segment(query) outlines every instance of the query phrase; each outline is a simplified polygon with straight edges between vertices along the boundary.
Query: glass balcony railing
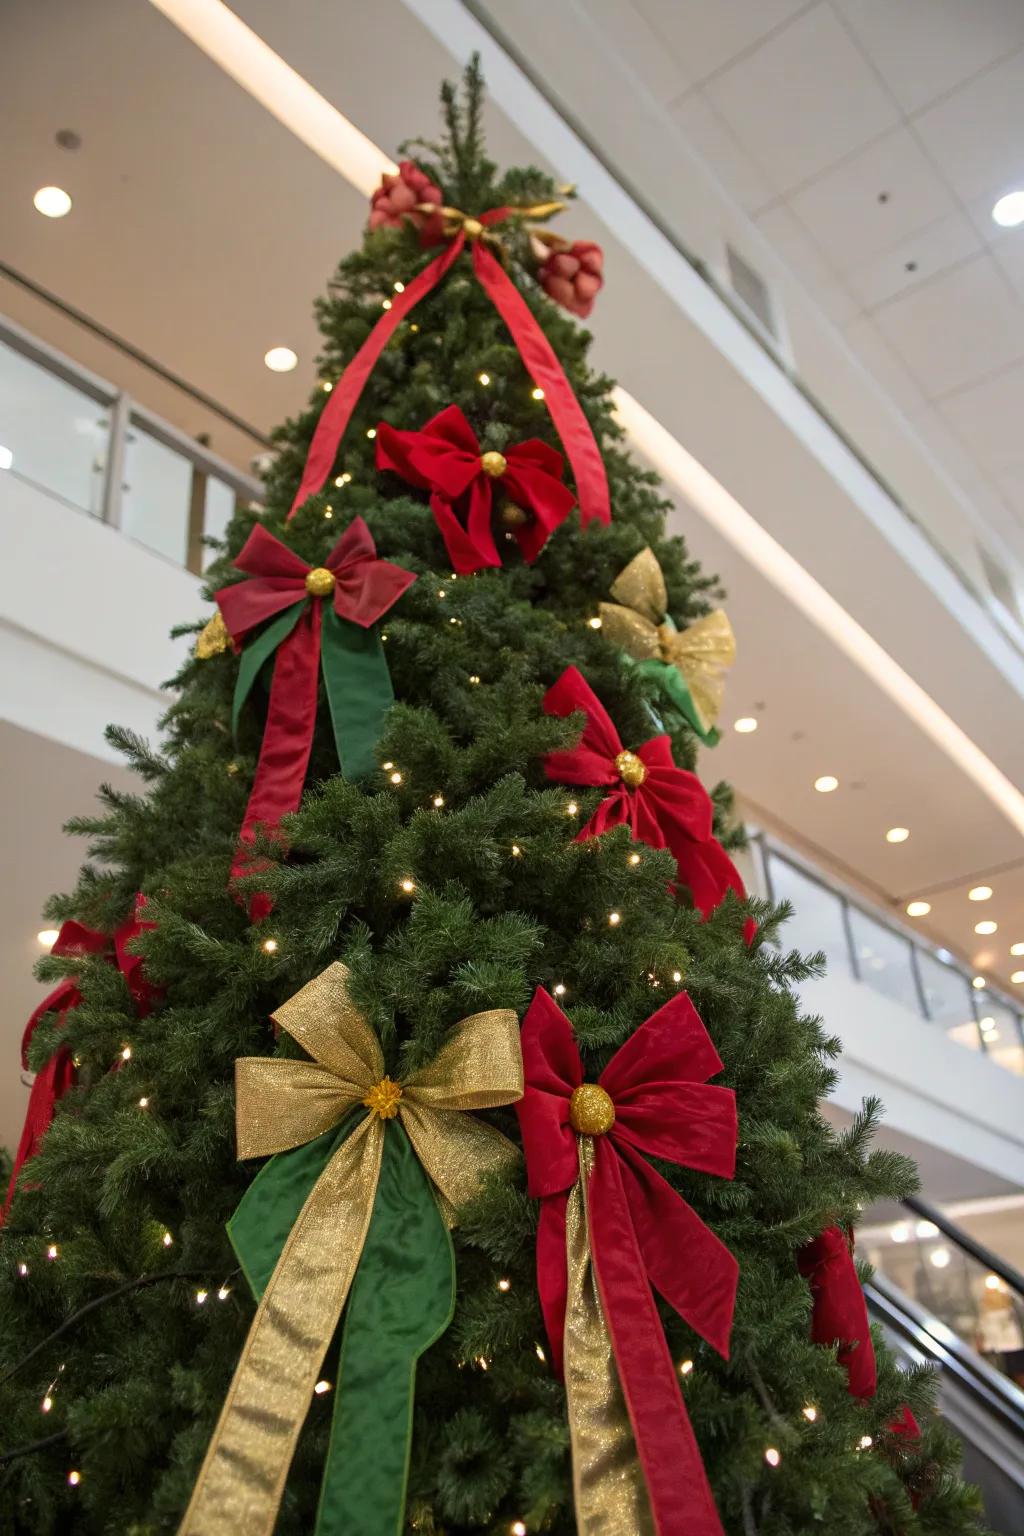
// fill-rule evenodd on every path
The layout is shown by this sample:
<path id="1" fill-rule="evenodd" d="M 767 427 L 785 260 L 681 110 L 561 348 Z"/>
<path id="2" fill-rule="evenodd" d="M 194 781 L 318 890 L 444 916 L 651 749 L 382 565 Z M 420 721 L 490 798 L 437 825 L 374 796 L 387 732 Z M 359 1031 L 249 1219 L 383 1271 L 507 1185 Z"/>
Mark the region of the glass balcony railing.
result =
<path id="1" fill-rule="evenodd" d="M 159 555 L 200 575 L 211 557 L 203 536 L 221 536 L 238 501 L 260 502 L 263 490 L 258 481 L 239 471 L 176 428 L 151 414 L 128 396 L 0 317 L 0 473 L 24 480 L 78 510 L 114 526 Z"/>
<path id="2" fill-rule="evenodd" d="M 944 948 L 933 946 L 833 883 L 794 854 L 759 832 L 751 839 L 762 869 L 765 887 L 772 900 L 792 902 L 795 914 L 785 929 L 787 942 L 806 953 L 824 951 L 829 974 L 850 977 L 943 1031 L 955 1043 L 981 1052 L 1002 1069 L 1024 1076 L 1024 1026 L 1017 1002 L 990 986 L 976 987 L 973 973 Z"/>

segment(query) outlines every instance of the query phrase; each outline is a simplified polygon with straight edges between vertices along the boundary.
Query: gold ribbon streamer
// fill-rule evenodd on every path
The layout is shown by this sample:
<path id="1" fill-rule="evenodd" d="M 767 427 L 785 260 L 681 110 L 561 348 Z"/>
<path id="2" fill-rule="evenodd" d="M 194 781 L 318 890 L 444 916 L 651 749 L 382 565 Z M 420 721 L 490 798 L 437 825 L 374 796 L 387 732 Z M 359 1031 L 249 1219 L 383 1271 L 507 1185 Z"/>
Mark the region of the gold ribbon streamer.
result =
<path id="1" fill-rule="evenodd" d="M 679 632 L 666 619 L 668 598 L 663 573 L 654 552 L 647 546 L 622 570 L 610 589 L 616 603 L 600 603 L 599 611 L 606 639 L 637 661 L 658 659 L 676 668 L 686 683 L 705 732 L 716 724 L 724 702 L 725 673 L 736 658 L 736 641 L 728 616 L 719 608 Z"/>
<path id="2" fill-rule="evenodd" d="M 587 1214 L 586 1188 L 593 1166 L 593 1138 L 580 1135 L 578 1141 L 580 1175 L 569 1196 L 566 1223 L 568 1286 L 564 1341 L 564 1366 L 571 1436 L 575 1511 L 579 1536 L 657 1536 L 633 1432 L 617 1371 L 592 1263 Z"/>
<path id="3" fill-rule="evenodd" d="M 371 1218 L 383 1152 L 384 1121 L 373 1111 L 342 1142 L 311 1190 L 263 1294 L 178 1536 L 271 1536 L 289 1467 L 326 1350 L 330 1344 L 357 1268 Z M 277 1010 L 272 1017 L 308 1051 L 313 1060 L 240 1059 L 236 1064 L 236 1128 L 238 1156 L 244 1159 L 287 1151 L 323 1135 L 366 1098 L 384 1077 L 384 1061 L 377 1038 L 350 998 L 347 967 L 336 962 Z M 462 1019 L 431 1063 L 402 1083 L 397 1115 L 436 1190 L 445 1219 L 453 1226 L 455 1209 L 477 1195 L 484 1176 L 513 1168 L 521 1154 L 503 1135 L 465 1112 L 510 1103 L 523 1096 L 523 1073 L 517 1016 L 512 1010 L 493 1010 Z"/>
<path id="4" fill-rule="evenodd" d="M 220 654 L 231 647 L 232 639 L 223 619 L 219 607 L 196 639 L 194 653 L 197 659 L 204 660 Z"/>

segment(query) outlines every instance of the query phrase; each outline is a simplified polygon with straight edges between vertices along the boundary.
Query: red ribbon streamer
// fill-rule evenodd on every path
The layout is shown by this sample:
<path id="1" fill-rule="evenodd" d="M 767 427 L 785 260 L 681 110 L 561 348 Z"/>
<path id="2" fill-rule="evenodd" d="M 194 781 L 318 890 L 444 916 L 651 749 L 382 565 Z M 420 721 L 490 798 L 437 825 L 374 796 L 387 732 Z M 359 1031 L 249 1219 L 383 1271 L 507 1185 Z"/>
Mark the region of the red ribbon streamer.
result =
<path id="1" fill-rule="evenodd" d="M 608 1133 L 594 1138 L 594 1168 L 586 1191 L 595 1274 L 659 1536 L 720 1536 L 722 1530 L 652 1294 L 653 1286 L 690 1326 L 727 1358 L 738 1273 L 736 1258 L 645 1159 L 652 1156 L 728 1178 L 734 1176 L 737 1128 L 734 1092 L 706 1081 L 723 1066 L 688 995 L 678 992 L 622 1045 L 598 1080 L 614 1104 L 615 1121 Z M 521 1028 L 526 1091 L 516 1106 L 527 1164 L 529 1194 L 542 1200 L 537 1252 L 538 1288 L 556 1369 L 561 1373 L 567 1285 L 565 1227 L 567 1194 L 579 1176 L 576 1136 L 570 1122 L 570 1097 L 583 1080 L 583 1069 L 569 1021 L 546 991 L 538 988 Z"/>
<path id="2" fill-rule="evenodd" d="M 604 464 L 587 419 L 547 338 L 523 298 L 498 261 L 478 238 L 471 242 L 474 274 L 506 324 L 532 382 L 544 391 L 545 402 L 573 470 L 584 528 L 594 518 L 606 524 L 611 520 L 610 496 Z M 308 497 L 319 492 L 332 472 L 338 447 L 361 393 L 385 346 L 408 314 L 440 283 L 466 245 L 465 229 L 459 229 L 447 249 L 424 268 L 391 303 L 332 389 L 314 431 L 303 472 L 289 515 L 293 516 Z M 514 210 L 499 208 L 483 214 L 478 222 L 484 227 L 499 223 Z"/>
<path id="3" fill-rule="evenodd" d="M 606 710 L 578 670 L 570 666 L 545 695 L 544 710 L 562 718 L 581 711 L 587 718 L 581 741 L 572 749 L 550 753 L 544 762 L 549 779 L 584 786 L 612 789 L 580 832 L 577 841 L 597 836 L 613 827 L 627 824 L 634 838 L 654 848 L 669 848 L 676 860 L 680 882 L 689 888 L 694 903 L 706 918 L 731 888 L 742 900 L 746 893 L 737 869 L 712 832 L 713 805 L 697 776 L 674 765 L 669 736 L 660 734 L 634 750 L 644 769 L 643 781 L 633 786 L 625 781 L 617 763 L 625 749 Z M 750 918 L 744 928 L 748 943 L 756 930 Z"/>
<path id="4" fill-rule="evenodd" d="M 142 976 L 142 957 L 129 952 L 128 945 L 140 933 L 156 926 L 139 918 L 147 900 L 141 893 L 136 897 L 135 912 L 110 937 L 73 920 L 64 922 L 50 953 L 62 957 L 101 955 L 116 963 L 124 976 L 140 1019 L 147 1015 L 160 991 Z M 53 1117 L 56 1104 L 77 1080 L 71 1051 L 61 1044 L 36 1075 L 30 1091 L 26 1114 L 0 1219 L 1 1226 L 8 1213 L 21 1169 L 36 1153 Z M 48 1012 L 59 1012 L 58 1028 L 63 1028 L 69 1012 L 80 1005 L 81 996 L 76 979 L 69 977 L 60 981 L 31 1014 L 23 1033 L 21 1048 L 22 1070 L 29 1071 L 28 1052 L 36 1029 Z"/>
<path id="5" fill-rule="evenodd" d="M 377 428 L 377 467 L 392 470 L 417 487 L 431 492 L 431 510 L 443 537 L 454 571 L 461 575 L 502 564 L 490 527 L 495 480 L 499 481 L 511 502 L 534 513 L 532 520 L 512 529 L 526 563 L 534 562 L 551 533 L 569 515 L 576 497 L 562 482 L 562 455 L 538 438 L 507 447 L 500 456 L 505 465 L 499 476 L 486 472 L 478 440 L 460 408 L 452 404 L 425 424 L 421 431 L 401 431 L 383 422 Z M 453 504 L 467 497 L 468 513 L 464 524 L 457 515 Z"/>
<path id="6" fill-rule="evenodd" d="M 253 871 L 249 852 L 258 824 L 272 831 L 301 802 L 315 732 L 323 598 L 310 597 L 305 582 L 312 568 L 264 527 L 256 525 L 234 563 L 251 578 L 221 589 L 214 595 L 236 647 L 256 625 L 301 601 L 306 605 L 295 626 L 276 649 L 266 722 L 256 771 L 231 872 L 232 881 Z M 338 616 L 363 628 L 372 627 L 416 579 L 413 573 L 379 558 L 366 521 L 358 516 L 336 543 L 324 563 L 336 580 L 330 599 Z M 269 915 L 271 904 L 266 894 L 258 893 L 250 899 L 250 914 L 255 922 Z"/>

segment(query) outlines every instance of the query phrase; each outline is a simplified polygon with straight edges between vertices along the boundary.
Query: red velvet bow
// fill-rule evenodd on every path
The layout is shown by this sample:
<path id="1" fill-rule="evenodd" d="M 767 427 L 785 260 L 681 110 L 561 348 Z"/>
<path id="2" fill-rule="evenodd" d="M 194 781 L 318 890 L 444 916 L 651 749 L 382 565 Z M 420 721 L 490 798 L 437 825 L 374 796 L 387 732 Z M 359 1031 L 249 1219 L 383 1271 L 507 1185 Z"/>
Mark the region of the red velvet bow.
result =
<path id="1" fill-rule="evenodd" d="M 367 633 L 416 579 L 413 573 L 376 556 L 376 547 L 364 519 L 356 518 L 316 571 L 260 524 L 255 527 L 234 563 L 251 578 L 219 590 L 215 598 L 236 646 L 254 627 L 294 606 L 296 619 L 290 628 L 286 617 L 278 621 L 285 633 L 276 634 L 274 625 L 253 643 L 250 667 L 241 667 L 234 702 L 235 724 L 262 659 L 277 649 L 261 751 L 232 869 L 233 879 L 251 870 L 248 853 L 258 823 L 273 831 L 300 802 L 314 737 L 320 660 L 324 643 L 324 668 L 340 763 L 349 778 L 358 777 L 374 768 L 373 749 L 381 716 L 392 701 L 387 669 L 377 638 L 366 633 L 362 640 L 339 619 Z M 258 893 L 249 904 L 254 921 L 270 912 L 269 899 Z M 326 591 L 316 591 L 316 572 L 325 572 Z M 329 596 L 332 611 L 325 631 L 323 605 Z"/>
<path id="2" fill-rule="evenodd" d="M 539 439 L 531 439 L 500 452 L 483 455 L 472 428 L 459 407 L 451 405 L 429 421 L 421 431 L 400 431 L 381 421 L 377 429 L 377 466 L 394 471 L 416 487 L 430 492 L 430 506 L 457 575 L 502 564 L 492 533 L 491 520 L 494 483 L 499 480 L 510 501 L 534 515 L 531 520 L 512 529 L 524 559 L 532 564 L 555 528 L 569 515 L 576 497 L 562 482 L 562 456 Z M 463 524 L 452 504 L 468 495 L 468 512 Z"/>
<path id="3" fill-rule="evenodd" d="M 73 920 L 64 921 L 50 954 L 65 957 L 105 956 L 116 964 L 124 976 L 140 1019 L 147 1015 L 160 991 L 143 977 L 141 956 L 129 953 L 128 945 L 139 933 L 154 928 L 155 924 L 139 920 L 147 900 L 139 893 L 133 914 L 110 937 Z M 77 1079 L 71 1051 L 62 1044 L 34 1077 L 0 1223 L 6 1218 L 23 1165 L 38 1152 L 42 1138 L 52 1121 L 55 1105 Z M 81 995 L 75 978 L 66 977 L 44 998 L 31 1015 L 23 1033 L 21 1048 L 22 1070 L 29 1071 L 28 1051 L 38 1024 L 51 1011 L 59 1012 L 59 1027 L 63 1027 L 69 1012 L 80 1005 Z"/>
<path id="4" fill-rule="evenodd" d="M 648 1155 L 730 1179 L 734 1175 L 737 1129 L 733 1090 L 706 1083 L 723 1065 L 687 994 L 678 993 L 641 1025 L 616 1053 L 598 1081 L 614 1105 L 614 1122 L 607 1134 L 594 1136 L 594 1166 L 586 1191 L 593 1266 L 659 1535 L 709 1536 L 721 1530 L 651 1290 L 652 1285 L 692 1328 L 727 1358 L 738 1273 L 736 1258 L 646 1160 Z M 538 1288 L 556 1369 L 561 1373 L 567 1284 L 566 1215 L 568 1192 L 579 1176 L 577 1139 L 570 1122 L 570 1100 L 585 1076 L 569 1021 L 546 991 L 538 989 L 521 1027 L 526 1091 L 516 1106 L 527 1164 L 529 1194 L 542 1200 L 537 1241 Z"/>
<path id="5" fill-rule="evenodd" d="M 628 825 L 634 838 L 654 848 L 669 848 L 676 860 L 680 882 L 689 888 L 695 905 L 707 917 L 731 888 L 742 898 L 746 893 L 735 866 L 712 832 L 713 805 L 697 776 L 674 765 L 669 736 L 660 734 L 627 754 L 609 715 L 575 666 L 568 668 L 544 696 L 545 712 L 562 718 L 581 711 L 587 720 L 579 745 L 569 750 L 552 752 L 545 760 L 546 774 L 553 780 L 591 787 L 608 786 L 611 790 L 579 834 L 577 841 L 597 836 L 615 826 Z M 748 942 L 754 927 L 748 920 Z"/>
<path id="6" fill-rule="evenodd" d="M 302 478 L 289 515 L 293 515 L 309 496 L 318 493 L 333 470 L 339 443 L 375 364 L 397 328 L 418 303 L 440 283 L 470 239 L 474 274 L 503 319 L 534 384 L 543 390 L 545 402 L 574 474 L 583 527 L 593 518 L 608 524 L 611 519 L 610 497 L 603 460 L 584 413 L 547 338 L 518 289 L 481 238 L 483 232 L 516 213 L 516 209 L 500 207 L 481 214 L 470 238 L 461 226 L 445 250 L 389 300 L 390 304 L 327 397 L 311 442 Z"/>

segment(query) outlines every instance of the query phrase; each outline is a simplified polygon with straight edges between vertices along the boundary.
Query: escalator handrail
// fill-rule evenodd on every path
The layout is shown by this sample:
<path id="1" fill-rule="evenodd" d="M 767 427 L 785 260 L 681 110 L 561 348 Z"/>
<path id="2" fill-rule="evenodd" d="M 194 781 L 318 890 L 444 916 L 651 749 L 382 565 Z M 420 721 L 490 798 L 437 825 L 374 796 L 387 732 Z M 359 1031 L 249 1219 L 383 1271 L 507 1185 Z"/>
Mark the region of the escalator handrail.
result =
<path id="1" fill-rule="evenodd" d="M 943 1370 L 948 1371 L 959 1387 L 981 1402 L 1018 1436 L 1024 1436 L 1024 1392 L 1012 1381 L 998 1372 L 943 1325 L 941 1337 L 933 1326 L 939 1322 L 883 1275 L 877 1271 L 865 1287 L 865 1295 L 870 1312 L 880 1321 L 898 1330 Z"/>
<path id="2" fill-rule="evenodd" d="M 1024 1301 L 1024 1275 L 1014 1267 L 949 1219 L 942 1211 L 916 1196 L 905 1196 L 901 1203 L 916 1215 L 933 1223 L 946 1238 L 968 1254 L 989 1271 L 995 1274 Z"/>

